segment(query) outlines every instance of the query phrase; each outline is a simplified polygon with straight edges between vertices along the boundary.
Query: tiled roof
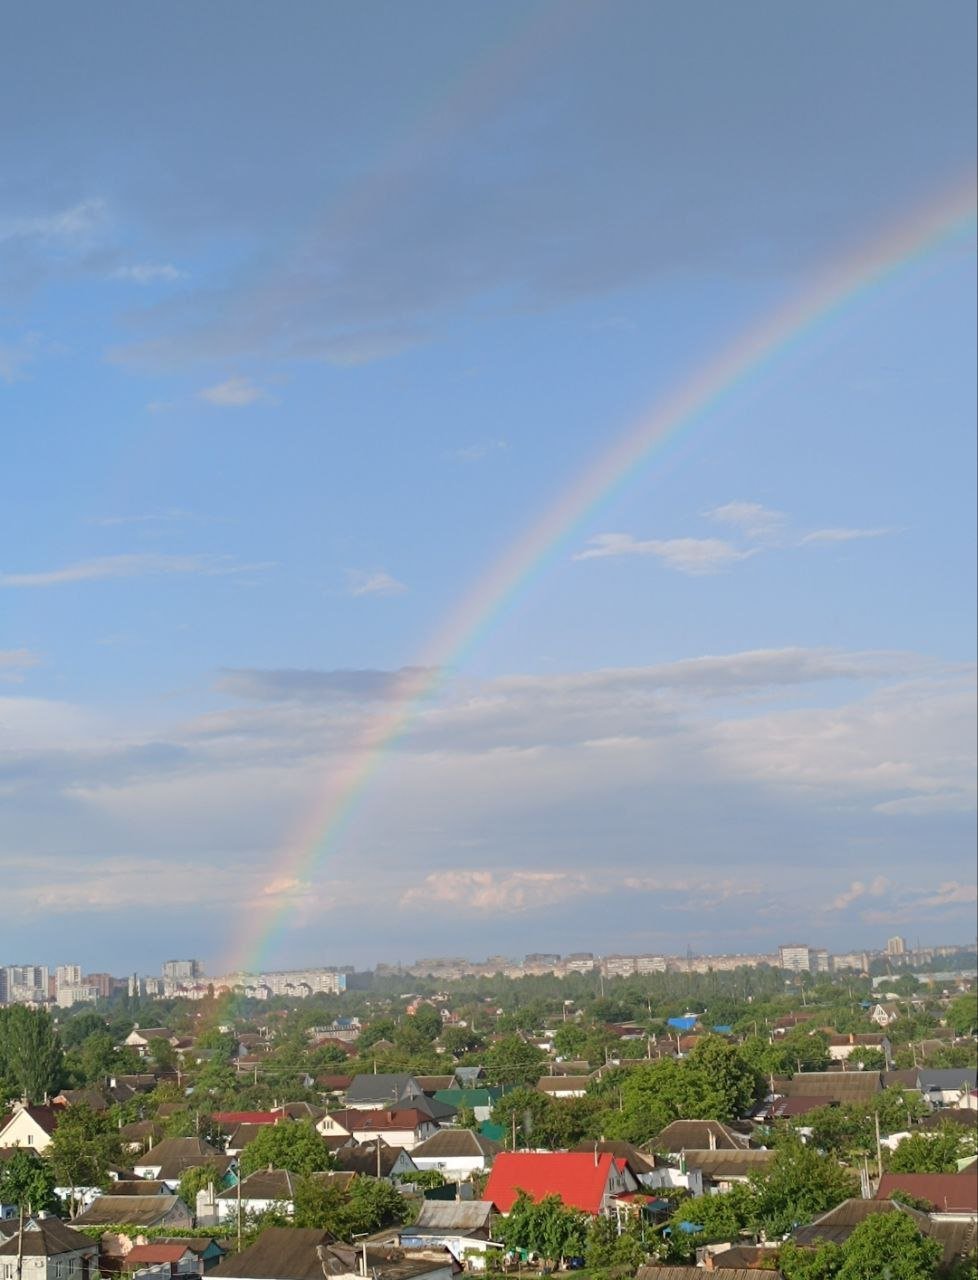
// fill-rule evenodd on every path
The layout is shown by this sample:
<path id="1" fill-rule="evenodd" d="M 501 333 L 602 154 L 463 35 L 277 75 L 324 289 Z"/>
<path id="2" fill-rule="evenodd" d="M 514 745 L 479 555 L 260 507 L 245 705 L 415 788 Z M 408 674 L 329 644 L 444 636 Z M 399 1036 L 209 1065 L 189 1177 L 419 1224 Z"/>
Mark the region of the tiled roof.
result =
<path id="1" fill-rule="evenodd" d="M 692 1149 L 699 1151 L 710 1149 L 729 1150 L 743 1150 L 749 1146 L 749 1139 L 716 1120 L 675 1120 L 665 1127 L 649 1145 L 656 1150 L 674 1153 Z"/>
<path id="2" fill-rule="evenodd" d="M 423 1234 L 453 1231 L 465 1233 L 488 1230 L 493 1207 L 491 1202 L 482 1200 L 470 1201 L 424 1201 L 416 1219 L 409 1230 Z"/>
<path id="3" fill-rule="evenodd" d="M 259 1200 L 289 1202 L 293 1199 L 296 1179 L 289 1170 L 266 1169 L 256 1171 L 244 1178 L 240 1185 L 240 1196 L 242 1200 Z M 238 1196 L 238 1187 L 219 1192 L 217 1199 L 222 1200 L 235 1200 Z"/>
<path id="4" fill-rule="evenodd" d="M 178 1263 L 190 1251 L 186 1245 L 180 1244 L 167 1244 L 156 1242 L 134 1246 L 125 1257 L 125 1261 L 127 1270 L 132 1268 L 134 1264 L 155 1264 Z"/>
<path id="5" fill-rule="evenodd" d="M 566 1206 L 592 1213 L 600 1212 L 615 1157 L 607 1153 L 594 1154 L 565 1152 L 558 1153 L 502 1152 L 496 1157 L 484 1194 L 485 1199 L 493 1202 L 501 1212 L 508 1213 L 521 1189 L 537 1202 L 550 1195 L 558 1195 Z"/>
<path id="6" fill-rule="evenodd" d="M 651 1172 L 655 1167 L 654 1157 L 642 1153 L 630 1143 L 624 1140 L 602 1140 L 597 1142 L 584 1140 L 571 1149 L 577 1152 L 593 1153 L 596 1147 L 599 1153 L 608 1153 L 626 1162 L 635 1175 Z"/>
<path id="7" fill-rule="evenodd" d="M 502 1151 L 502 1145 L 466 1129 L 458 1130 L 442 1129 L 412 1150 L 412 1158 L 447 1158 L 480 1157 L 492 1159 Z"/>
<path id="8" fill-rule="evenodd" d="M 96 1241 L 67 1225 L 56 1217 L 30 1218 L 26 1223 L 23 1236 L 23 1255 L 29 1257 L 47 1257 L 82 1251 L 97 1252 Z M 16 1256 L 18 1252 L 18 1239 L 16 1233 L 0 1245 L 0 1256 Z"/>
<path id="9" fill-rule="evenodd" d="M 275 1111 L 225 1111 L 212 1113 L 213 1120 L 224 1129 L 241 1124 L 271 1125 L 283 1120 L 283 1113 L 280 1109 Z"/>
<path id="10" fill-rule="evenodd" d="M 88 1209 L 74 1220 L 79 1225 L 117 1225 L 154 1226 L 178 1206 L 186 1209 L 181 1200 L 176 1195 L 142 1196 L 103 1196 L 96 1197 Z M 189 1222 L 189 1210 L 186 1216 Z"/>
<path id="11" fill-rule="evenodd" d="M 414 1130 L 429 1122 L 431 1118 L 418 1109 L 412 1107 L 393 1110 L 376 1110 L 352 1109 L 331 1113 L 330 1117 L 349 1132 L 371 1131 L 378 1132 L 409 1129 Z"/>

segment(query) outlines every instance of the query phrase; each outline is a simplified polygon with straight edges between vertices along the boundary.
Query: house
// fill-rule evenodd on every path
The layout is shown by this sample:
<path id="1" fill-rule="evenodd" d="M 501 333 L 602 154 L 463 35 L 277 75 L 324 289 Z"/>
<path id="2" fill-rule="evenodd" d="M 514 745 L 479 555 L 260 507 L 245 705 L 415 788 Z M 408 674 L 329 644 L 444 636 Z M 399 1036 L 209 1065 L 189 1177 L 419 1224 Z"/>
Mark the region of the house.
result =
<path id="1" fill-rule="evenodd" d="M 688 1150 L 744 1150 L 750 1146 L 750 1138 L 715 1120 L 676 1120 L 667 1125 L 648 1145 L 652 1150 L 668 1153 L 677 1153 Z"/>
<path id="2" fill-rule="evenodd" d="M 480 1123 L 489 1120 L 495 1103 L 504 1095 L 505 1090 L 501 1087 L 463 1087 L 456 1085 L 447 1089 L 437 1091 L 433 1096 L 433 1100 L 451 1105 L 457 1111 L 463 1108 L 469 1108 L 474 1112 L 476 1120 Z"/>
<path id="3" fill-rule="evenodd" d="M 399 1229 L 398 1241 L 401 1248 L 412 1250 L 446 1249 L 457 1264 L 484 1269 L 488 1250 L 503 1248 L 490 1240 L 492 1205 L 489 1201 L 423 1201 L 417 1218 L 411 1226 Z M 482 1255 L 478 1262 L 474 1255 Z"/>
<path id="4" fill-rule="evenodd" d="M 445 1074 L 443 1075 L 420 1075 L 415 1077 L 416 1081 L 426 1094 L 433 1096 L 439 1092 L 452 1089 L 455 1084 L 455 1074 Z"/>
<path id="5" fill-rule="evenodd" d="M 402 1147 L 409 1151 L 440 1130 L 438 1124 L 414 1106 L 397 1109 L 384 1110 L 349 1109 L 331 1115 L 330 1120 L 342 1129 L 346 1129 L 353 1142 L 376 1141 L 379 1137 L 390 1145 Z"/>
<path id="6" fill-rule="evenodd" d="M 554 1099 L 575 1098 L 585 1097 L 590 1079 L 588 1075 L 570 1075 L 566 1076 L 554 1075 L 540 1077 L 536 1086 L 537 1090 Z"/>
<path id="7" fill-rule="evenodd" d="M 507 1215 L 521 1190 L 537 1202 L 548 1196 L 557 1195 L 567 1207 L 595 1215 L 610 1213 L 614 1196 L 637 1190 L 638 1183 L 625 1164 L 608 1153 L 550 1152 L 504 1152 L 496 1157 L 484 1193 L 484 1199 L 492 1202 L 499 1212 Z"/>
<path id="8" fill-rule="evenodd" d="M 198 1221 L 225 1223 L 236 1218 L 239 1201 L 242 1211 L 254 1215 L 262 1213 L 274 1207 L 289 1215 L 294 1212 L 295 1185 L 300 1179 L 288 1170 L 267 1169 L 256 1171 L 244 1178 L 238 1186 L 219 1192 L 212 1203 L 206 1189 L 198 1194 L 197 1215 Z M 211 1220 L 211 1209 L 214 1215 Z"/>
<path id="9" fill-rule="evenodd" d="M 50 1144 L 52 1136 L 61 1114 L 61 1109 L 50 1106 L 39 1106 L 25 1105 L 18 1102 L 13 1105 L 13 1111 L 0 1122 L 0 1148 L 15 1147 L 29 1147 L 39 1153 L 43 1153 Z"/>
<path id="10" fill-rule="evenodd" d="M 892 1046 L 887 1036 L 876 1033 L 850 1033 L 842 1035 L 835 1034 L 828 1036 L 828 1050 L 831 1060 L 846 1062 L 861 1049 L 872 1049 L 881 1053 L 888 1069 L 892 1061 Z"/>
<path id="11" fill-rule="evenodd" d="M 132 1122 L 124 1125 L 119 1129 L 119 1136 L 124 1151 L 131 1154 L 139 1154 L 160 1140 L 163 1134 L 163 1128 L 157 1121 L 150 1119 Z"/>
<path id="12" fill-rule="evenodd" d="M 166 1027 L 154 1027 L 140 1028 L 137 1023 L 123 1042 L 125 1046 L 134 1049 L 140 1058 L 146 1058 L 149 1054 L 151 1042 L 155 1040 L 163 1040 L 173 1046 L 177 1044 L 179 1039 Z"/>
<path id="13" fill-rule="evenodd" d="M 421 1170 L 435 1170 L 441 1173 L 449 1180 L 458 1182 L 468 1180 L 473 1172 L 485 1172 L 502 1149 L 502 1145 L 469 1130 L 442 1129 L 414 1148 L 411 1154 L 416 1167 Z"/>
<path id="14" fill-rule="evenodd" d="M 797 1245 L 814 1248 L 824 1242 L 843 1245 L 855 1229 L 869 1217 L 881 1213 L 902 1213 L 911 1219 L 922 1234 L 938 1240 L 944 1249 L 941 1270 L 947 1270 L 973 1253 L 975 1242 L 975 1228 L 971 1221 L 953 1221 L 942 1216 L 924 1213 L 898 1201 L 887 1199 L 849 1199 L 833 1209 L 819 1216 L 809 1225 L 795 1229 L 791 1238 Z"/>
<path id="15" fill-rule="evenodd" d="M 376 1073 L 356 1075 L 352 1080 L 346 1092 L 346 1108 L 370 1110 L 403 1104 L 414 1105 L 424 1096 L 424 1091 L 415 1077 L 407 1073 Z"/>
<path id="16" fill-rule="evenodd" d="M 961 1107 L 978 1083 L 978 1072 L 975 1068 L 929 1069 L 920 1068 L 917 1073 L 917 1087 L 924 1099 L 933 1107 Z M 3 1132 L 0 1132 L 0 1145 L 4 1142 Z"/>
<path id="17" fill-rule="evenodd" d="M 792 1097 L 821 1098 L 823 1106 L 831 1103 L 864 1105 L 871 1102 L 882 1087 L 881 1073 L 875 1070 L 865 1071 L 847 1071 L 798 1072 L 791 1077 L 774 1077 L 772 1093 L 779 1097 Z"/>
<path id="18" fill-rule="evenodd" d="M 883 1175 L 876 1193 L 876 1200 L 889 1200 L 897 1190 L 923 1201 L 931 1203 L 936 1214 L 972 1217 L 978 1217 L 978 1180 L 973 1172 L 942 1174 L 929 1173 L 917 1174 L 888 1173 Z"/>
<path id="19" fill-rule="evenodd" d="M 136 1177 L 165 1181 L 173 1190 L 177 1186 L 183 1173 L 188 1169 L 213 1164 L 225 1172 L 230 1160 L 208 1142 L 198 1137 L 168 1138 L 152 1147 L 133 1164 Z"/>
<path id="20" fill-rule="evenodd" d="M 135 1196 L 168 1195 L 172 1193 L 167 1183 L 161 1180 L 141 1179 L 121 1179 L 111 1183 L 103 1194 L 110 1196 L 117 1195 Z"/>
<path id="21" fill-rule="evenodd" d="M 177 1277 L 201 1275 L 198 1258 L 186 1243 L 164 1243 L 156 1241 L 145 1244 L 136 1244 L 125 1257 L 126 1270 L 135 1276 L 152 1277 L 156 1280 L 173 1280 Z"/>
<path id="22" fill-rule="evenodd" d="M 877 1025 L 885 1028 L 898 1020 L 902 1015 L 902 1011 L 899 1005 L 894 1002 L 872 1004 L 868 1013 L 869 1019 Z"/>
<path id="23" fill-rule="evenodd" d="M 351 1142 L 333 1151 L 334 1162 L 337 1170 L 364 1176 L 378 1177 L 396 1184 L 408 1173 L 420 1171 L 411 1155 L 403 1148 L 387 1144 L 382 1140 L 357 1143 Z"/>
<path id="24" fill-rule="evenodd" d="M 85 1280 L 98 1267 L 98 1245 L 96 1241 L 69 1226 L 56 1217 L 40 1214 L 25 1219 L 22 1244 L 23 1274 L 31 1280 Z M 18 1275 L 17 1261 L 20 1250 L 18 1232 L 0 1242 L 0 1276 L 7 1280 Z"/>
<path id="25" fill-rule="evenodd" d="M 363 1275 L 363 1261 L 372 1280 L 453 1280 L 453 1267 L 450 1261 L 409 1260 L 398 1250 L 362 1249 L 336 1244 L 329 1233 L 322 1230 L 274 1227 L 266 1229 L 253 1244 L 240 1253 L 226 1258 L 209 1274 L 217 1280 L 323 1280 L 332 1276 L 339 1280 L 355 1280 Z"/>
<path id="26" fill-rule="evenodd" d="M 702 1151 L 690 1150 L 683 1152 L 680 1158 L 686 1170 L 699 1172 L 704 1192 L 725 1192 L 738 1183 L 746 1183 L 753 1173 L 763 1173 L 774 1159 L 776 1151 L 763 1149 L 715 1150 Z"/>
<path id="27" fill-rule="evenodd" d="M 108 1109 L 108 1103 L 101 1090 L 93 1088 L 63 1090 L 51 1100 L 53 1106 L 74 1106 L 83 1105 L 96 1112 L 102 1112 Z"/>
<path id="28" fill-rule="evenodd" d="M 73 1221 L 79 1226 L 96 1226 L 104 1228 L 121 1227 L 144 1229 L 162 1227 L 187 1228 L 194 1226 L 189 1209 L 177 1195 L 164 1195 L 130 1196 L 101 1195 L 97 1197 L 87 1209 Z"/>

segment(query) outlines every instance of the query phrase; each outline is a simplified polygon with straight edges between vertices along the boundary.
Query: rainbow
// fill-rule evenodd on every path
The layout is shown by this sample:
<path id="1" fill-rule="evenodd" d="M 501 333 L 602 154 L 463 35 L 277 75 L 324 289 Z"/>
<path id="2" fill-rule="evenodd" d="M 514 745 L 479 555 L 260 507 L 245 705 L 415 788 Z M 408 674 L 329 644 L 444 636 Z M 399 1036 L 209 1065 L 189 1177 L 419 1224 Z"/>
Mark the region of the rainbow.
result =
<path id="1" fill-rule="evenodd" d="M 405 668 L 384 710 L 369 720 L 342 765 L 326 778 L 322 793 L 277 861 L 275 878 L 266 891 L 267 906 L 257 912 L 237 950 L 238 964 L 229 971 L 257 971 L 287 927 L 296 897 L 301 895 L 323 860 L 334 849 L 371 782 L 423 703 L 436 691 L 448 670 L 458 668 L 511 601 L 577 533 L 583 522 L 608 501 L 669 442 L 695 426 L 716 405 L 777 358 L 862 296 L 974 228 L 976 191 L 974 175 L 860 250 L 841 258 L 796 297 L 748 329 L 657 404 L 586 469 L 502 555 L 458 604 L 411 667 Z"/>

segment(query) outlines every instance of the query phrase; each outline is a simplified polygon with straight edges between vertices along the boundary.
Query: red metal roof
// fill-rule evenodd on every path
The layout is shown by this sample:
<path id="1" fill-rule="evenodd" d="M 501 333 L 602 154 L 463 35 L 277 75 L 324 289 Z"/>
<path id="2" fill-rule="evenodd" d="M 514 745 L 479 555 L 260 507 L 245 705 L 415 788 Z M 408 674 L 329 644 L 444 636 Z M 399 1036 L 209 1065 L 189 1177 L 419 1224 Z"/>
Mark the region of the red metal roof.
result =
<path id="1" fill-rule="evenodd" d="M 559 1196 L 566 1206 L 594 1214 L 600 1213 L 614 1162 L 612 1155 L 605 1153 L 598 1154 L 573 1152 L 565 1153 L 505 1152 L 496 1156 L 483 1198 L 493 1202 L 500 1212 L 508 1213 L 521 1189 L 538 1202 L 551 1194 Z"/>
<path id="2" fill-rule="evenodd" d="M 186 1244 L 167 1244 L 158 1242 L 134 1246 L 125 1257 L 126 1268 L 130 1269 L 132 1264 L 137 1263 L 155 1264 L 178 1263 L 190 1250 Z"/>
<path id="3" fill-rule="evenodd" d="M 224 1111 L 212 1113 L 212 1118 L 220 1125 L 256 1124 L 274 1124 L 283 1119 L 283 1111 Z"/>
<path id="4" fill-rule="evenodd" d="M 933 1173 L 915 1174 L 889 1173 L 884 1175 L 880 1182 L 875 1198 L 879 1200 L 890 1199 L 894 1191 L 900 1190 L 916 1198 L 931 1202 L 938 1212 L 961 1211 L 978 1212 L 978 1180 L 973 1171 L 950 1174 L 937 1174 Z"/>

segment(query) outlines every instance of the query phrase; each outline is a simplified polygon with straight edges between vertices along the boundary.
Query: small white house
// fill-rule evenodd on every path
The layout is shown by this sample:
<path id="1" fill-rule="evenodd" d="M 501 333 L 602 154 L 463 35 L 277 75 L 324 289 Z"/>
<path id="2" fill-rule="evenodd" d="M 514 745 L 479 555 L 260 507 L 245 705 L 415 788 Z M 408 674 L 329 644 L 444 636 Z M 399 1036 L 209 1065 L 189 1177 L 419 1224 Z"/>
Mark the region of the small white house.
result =
<path id="1" fill-rule="evenodd" d="M 469 1180 L 473 1173 L 485 1173 L 490 1167 L 497 1154 L 503 1149 L 501 1144 L 467 1129 L 458 1130 L 442 1129 L 414 1148 L 411 1154 L 415 1164 L 419 1169 L 438 1171 L 448 1180 L 459 1182 Z"/>

